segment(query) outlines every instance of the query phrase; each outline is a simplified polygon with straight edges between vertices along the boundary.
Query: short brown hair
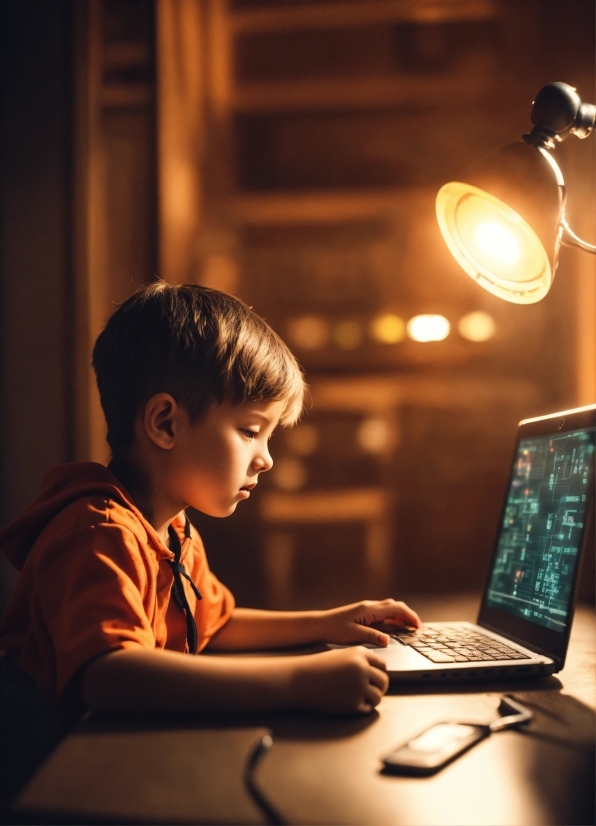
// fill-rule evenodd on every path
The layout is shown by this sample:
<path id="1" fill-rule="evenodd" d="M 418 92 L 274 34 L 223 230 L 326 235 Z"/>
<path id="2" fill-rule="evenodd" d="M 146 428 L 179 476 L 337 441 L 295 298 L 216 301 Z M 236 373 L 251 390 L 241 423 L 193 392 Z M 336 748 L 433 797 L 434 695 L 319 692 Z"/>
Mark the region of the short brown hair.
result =
<path id="1" fill-rule="evenodd" d="M 146 402 L 158 392 L 169 393 L 186 408 L 193 423 L 200 420 L 212 403 L 221 403 L 228 398 L 233 405 L 249 401 L 284 401 L 285 405 L 280 421 L 282 425 L 295 424 L 302 410 L 305 388 L 303 374 L 296 360 L 280 337 L 252 309 L 236 298 L 212 289 L 191 284 L 175 285 L 159 282 L 143 289 L 128 299 L 114 312 L 95 344 L 92 361 L 95 370 L 102 406 L 108 425 L 108 441 L 114 455 L 128 449 L 133 443 L 134 421 Z"/>

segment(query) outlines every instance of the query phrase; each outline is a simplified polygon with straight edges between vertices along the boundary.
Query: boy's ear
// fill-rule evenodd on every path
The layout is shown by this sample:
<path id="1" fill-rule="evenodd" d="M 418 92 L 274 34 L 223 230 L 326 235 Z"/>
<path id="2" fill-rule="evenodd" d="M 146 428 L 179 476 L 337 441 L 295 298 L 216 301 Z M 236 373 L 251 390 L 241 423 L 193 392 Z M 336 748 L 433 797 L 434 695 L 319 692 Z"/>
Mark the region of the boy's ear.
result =
<path id="1" fill-rule="evenodd" d="M 178 429 L 180 409 L 176 401 L 169 393 L 159 393 L 150 398 L 145 406 L 143 414 L 143 424 L 146 434 L 152 442 L 162 449 L 169 450 L 174 446 Z"/>

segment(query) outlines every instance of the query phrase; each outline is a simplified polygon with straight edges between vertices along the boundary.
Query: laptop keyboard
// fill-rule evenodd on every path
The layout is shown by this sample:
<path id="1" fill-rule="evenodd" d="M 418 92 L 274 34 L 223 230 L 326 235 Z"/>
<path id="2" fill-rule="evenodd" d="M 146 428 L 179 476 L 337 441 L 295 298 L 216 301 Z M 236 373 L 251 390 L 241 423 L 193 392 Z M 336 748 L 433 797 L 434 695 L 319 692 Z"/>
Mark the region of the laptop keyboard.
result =
<path id="1" fill-rule="evenodd" d="M 530 659 L 531 657 L 501 642 L 473 630 L 464 629 L 457 627 L 442 625 L 440 629 L 424 626 L 417 631 L 412 633 L 402 632 L 390 635 L 395 639 L 407 646 L 411 647 L 434 663 L 488 661 L 501 661 Z"/>

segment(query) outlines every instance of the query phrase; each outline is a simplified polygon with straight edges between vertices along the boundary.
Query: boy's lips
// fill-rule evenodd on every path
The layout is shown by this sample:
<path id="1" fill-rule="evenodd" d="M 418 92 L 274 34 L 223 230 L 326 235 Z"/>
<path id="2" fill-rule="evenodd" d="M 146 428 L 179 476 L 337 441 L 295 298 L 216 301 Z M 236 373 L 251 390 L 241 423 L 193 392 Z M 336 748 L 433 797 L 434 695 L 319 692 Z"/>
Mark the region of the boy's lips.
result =
<path id="1" fill-rule="evenodd" d="M 254 489 L 255 488 L 257 483 L 252 483 L 241 488 L 240 491 L 241 494 L 245 494 L 244 498 L 248 498 L 250 495 L 250 491 Z"/>

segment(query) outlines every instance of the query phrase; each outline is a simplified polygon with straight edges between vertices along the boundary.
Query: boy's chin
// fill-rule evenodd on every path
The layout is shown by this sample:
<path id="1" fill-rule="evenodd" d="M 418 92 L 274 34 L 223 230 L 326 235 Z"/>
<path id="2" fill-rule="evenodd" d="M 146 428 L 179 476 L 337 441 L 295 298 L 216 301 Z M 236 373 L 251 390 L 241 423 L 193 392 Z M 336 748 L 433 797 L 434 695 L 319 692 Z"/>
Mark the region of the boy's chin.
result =
<path id="1" fill-rule="evenodd" d="M 223 512 L 219 514 L 220 518 L 224 518 L 229 516 L 233 514 L 235 511 L 237 507 L 238 503 L 234 503 L 226 512 Z"/>
<path id="2" fill-rule="evenodd" d="M 236 502 L 226 507 L 216 507 L 207 509 L 205 508 L 195 508 L 206 515 L 210 516 L 214 518 L 225 518 L 233 514 L 235 511 L 238 503 Z"/>

